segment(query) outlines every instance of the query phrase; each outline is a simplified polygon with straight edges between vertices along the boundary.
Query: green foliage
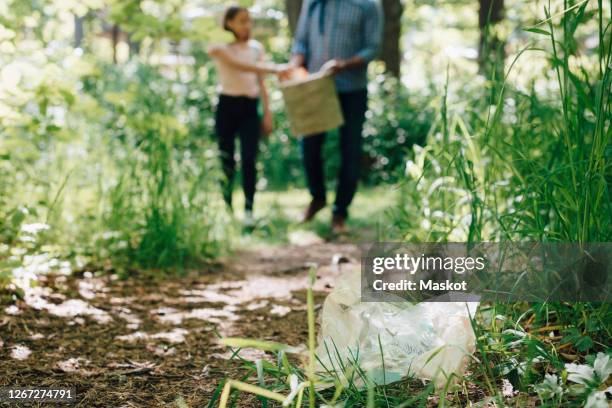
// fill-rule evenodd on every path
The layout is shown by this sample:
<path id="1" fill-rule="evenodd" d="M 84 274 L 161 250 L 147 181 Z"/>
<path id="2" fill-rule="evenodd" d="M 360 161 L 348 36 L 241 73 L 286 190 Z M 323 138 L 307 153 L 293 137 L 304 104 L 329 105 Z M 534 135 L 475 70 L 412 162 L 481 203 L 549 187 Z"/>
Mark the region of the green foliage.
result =
<path id="1" fill-rule="evenodd" d="M 116 268 L 134 265 L 153 267 L 181 267 L 210 258 L 223 247 L 225 215 L 223 211 L 210 211 L 211 195 L 216 193 L 216 166 L 215 153 L 208 137 L 192 138 L 187 136 L 200 127 L 200 121 L 210 117 L 210 107 L 203 106 L 204 117 L 200 117 L 200 108 L 190 105 L 201 84 L 197 79 L 177 87 L 175 81 L 161 75 L 158 68 L 136 63 L 120 68 L 107 65 L 92 57 L 79 57 L 68 48 L 34 63 L 28 54 L 36 51 L 15 51 L 1 70 L 0 93 L 0 161 L 1 273 L 4 284 L 25 256 L 47 253 L 71 259 L 81 266 L 87 263 L 111 265 Z M 30 245 L 31 239 L 23 235 L 22 226 L 38 223 L 48 225 L 50 231 L 36 238 L 36 246 Z M 42 250 L 42 244 L 53 244 L 53 250 Z M 43 43 L 31 43 L 32 47 L 43 47 Z"/>
<path id="2" fill-rule="evenodd" d="M 547 49 L 549 65 L 546 78 L 557 83 L 555 93 L 537 91 L 534 83 L 526 91 L 507 80 L 490 86 L 501 91 L 491 100 L 486 85 L 462 82 L 457 88 L 450 78 L 444 88 L 432 131 L 424 147 L 416 146 L 407 166 L 400 201 L 394 211 L 395 231 L 407 241 L 448 241 L 453 242 L 510 241 L 608 242 L 612 236 L 612 210 L 610 196 L 610 128 L 612 115 L 610 99 L 612 52 L 600 34 L 600 47 L 584 59 L 590 62 L 578 67 L 573 63 L 577 51 L 575 33 L 583 25 L 586 5 L 585 1 L 553 18 L 546 9 L 547 21 L 527 31 L 548 41 L 519 53 L 518 59 Z M 596 390 L 603 385 L 595 379 L 578 387 L 571 371 L 588 372 L 597 352 L 601 362 L 609 351 L 611 314 L 608 304 L 550 302 L 530 304 L 524 303 L 482 305 L 478 317 L 473 323 L 478 339 L 478 358 L 483 361 L 466 380 L 497 393 L 490 385 L 503 379 L 523 393 L 536 392 L 545 406 L 585 406 L 607 397 Z M 595 12 L 603 22 L 601 2 Z M 578 362 L 575 366 L 564 363 L 566 357 Z M 610 23 L 600 26 L 600 33 L 610 29 Z M 519 406 L 525 402 L 518 397 L 512 401 Z"/>
<path id="3" fill-rule="evenodd" d="M 370 92 L 369 109 L 364 131 L 364 163 L 363 178 L 369 183 L 394 182 L 402 177 L 406 162 L 414 145 L 424 145 L 427 137 L 434 123 L 434 111 L 428 98 L 417 94 L 411 95 L 406 87 L 395 78 L 382 75 L 377 75 L 369 88 Z"/>
<path id="4" fill-rule="evenodd" d="M 108 205 L 103 211 L 103 223 L 125 242 L 124 255 L 130 260 L 146 267 L 166 267 L 204 260 L 217 252 L 214 224 L 222 221 L 221 216 L 209 211 L 211 198 L 216 192 L 215 176 L 216 162 L 211 159 L 214 154 L 207 138 L 188 138 L 190 125 L 203 119 L 196 113 L 191 118 L 184 113 L 193 101 L 189 97 L 194 83 L 179 85 L 165 78 L 155 69 L 150 66 L 135 64 L 123 71 L 108 65 L 103 75 L 87 78 L 86 83 L 93 97 L 99 99 L 108 112 L 101 124 L 106 130 L 101 141 L 107 150 L 106 154 L 113 159 L 113 167 L 109 170 L 115 181 L 102 187 L 101 195 L 108 198 Z M 114 240 L 118 236 L 111 234 Z"/>
<path id="5" fill-rule="evenodd" d="M 602 71 L 587 72 L 583 67 L 580 81 L 569 64 L 570 56 L 566 50 L 561 56 L 556 46 L 550 49 L 551 76 L 559 81 L 559 104 L 551 101 L 550 96 L 538 94 L 533 86 L 529 94 L 513 88 L 507 83 L 492 105 L 487 104 L 487 95 L 481 88 L 463 84 L 462 91 L 450 101 L 445 97 L 436 117 L 436 124 L 425 148 L 417 147 L 406 169 L 409 178 L 404 184 L 406 201 L 399 206 L 397 219 L 407 239 L 465 241 L 515 239 L 580 242 L 608 242 L 612 235 L 612 209 L 609 198 L 610 166 L 609 156 L 611 75 L 609 66 Z M 581 8 L 563 15 L 562 24 L 576 28 L 582 12 Z M 413 223 L 415 211 L 419 214 L 420 226 Z M 608 49 L 601 66 L 605 66 L 610 57 Z M 550 23 L 549 31 L 555 33 L 555 27 Z"/>
<path id="6" fill-rule="evenodd" d="M 110 19 L 132 35 L 132 41 L 141 41 L 146 38 L 152 38 L 156 39 L 165 38 L 177 41 L 185 36 L 181 14 L 185 1 L 181 0 L 163 1 L 165 2 L 153 1 L 131 0 L 111 0 L 109 15 Z"/>

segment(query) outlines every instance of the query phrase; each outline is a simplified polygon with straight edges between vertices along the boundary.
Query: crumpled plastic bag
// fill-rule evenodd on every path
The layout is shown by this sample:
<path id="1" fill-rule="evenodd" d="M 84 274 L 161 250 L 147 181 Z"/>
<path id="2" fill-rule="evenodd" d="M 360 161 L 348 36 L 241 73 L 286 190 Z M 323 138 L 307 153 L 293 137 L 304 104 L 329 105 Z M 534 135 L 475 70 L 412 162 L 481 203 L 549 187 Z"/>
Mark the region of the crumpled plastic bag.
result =
<path id="1" fill-rule="evenodd" d="M 432 381 L 439 389 L 461 377 L 475 348 L 475 337 L 469 317 L 475 314 L 479 302 L 427 302 L 415 304 L 407 302 L 361 302 L 359 269 L 355 268 L 344 274 L 326 299 L 322 309 L 320 334 L 316 351 L 318 360 L 317 372 L 335 373 L 342 381 L 346 380 L 344 371 L 356 361 L 375 384 L 388 384 L 410 375 Z M 354 379 L 357 386 L 363 386 L 360 376 L 355 374 Z"/>

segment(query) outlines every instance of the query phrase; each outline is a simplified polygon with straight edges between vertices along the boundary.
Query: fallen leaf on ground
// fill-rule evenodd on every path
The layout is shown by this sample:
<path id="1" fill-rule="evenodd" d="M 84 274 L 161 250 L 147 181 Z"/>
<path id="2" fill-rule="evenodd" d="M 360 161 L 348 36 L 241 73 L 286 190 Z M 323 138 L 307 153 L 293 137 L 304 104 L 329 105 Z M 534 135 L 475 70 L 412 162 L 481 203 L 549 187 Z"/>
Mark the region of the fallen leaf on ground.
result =
<path id="1" fill-rule="evenodd" d="M 181 343 L 185 341 L 185 336 L 189 333 L 186 329 L 180 328 L 176 328 L 170 331 L 150 334 L 140 331 L 129 334 L 116 337 L 117 341 L 118 340 L 130 342 L 135 342 L 141 340 L 157 339 L 164 340 L 171 343 Z"/>
<path id="2" fill-rule="evenodd" d="M 286 306 L 278 305 L 274 305 L 270 312 L 273 316 L 274 315 L 282 317 L 286 315 L 291 312 L 291 308 Z"/>
<path id="3" fill-rule="evenodd" d="M 95 371 L 91 370 L 86 370 L 81 367 L 92 363 L 88 360 L 80 357 L 76 358 L 72 357 L 67 360 L 58 362 L 56 366 L 58 369 L 66 373 L 77 373 L 82 375 L 87 376 L 95 374 Z"/>
<path id="4" fill-rule="evenodd" d="M 27 346 L 21 345 L 14 345 L 11 352 L 11 357 L 18 360 L 24 360 L 28 358 L 32 352 L 31 351 Z"/>

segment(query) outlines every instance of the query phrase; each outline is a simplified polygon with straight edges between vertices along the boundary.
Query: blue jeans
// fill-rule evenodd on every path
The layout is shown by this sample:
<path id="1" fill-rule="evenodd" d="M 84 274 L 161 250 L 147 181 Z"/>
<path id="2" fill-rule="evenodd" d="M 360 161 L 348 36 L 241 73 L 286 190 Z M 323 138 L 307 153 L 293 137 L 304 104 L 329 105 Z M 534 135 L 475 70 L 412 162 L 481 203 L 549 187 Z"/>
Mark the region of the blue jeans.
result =
<path id="1" fill-rule="evenodd" d="M 334 214 L 346 217 L 348 213 L 348 208 L 355 194 L 360 174 L 360 165 L 362 149 L 362 132 L 367 106 L 367 90 L 338 93 L 345 124 L 339 128 L 339 142 L 341 157 L 341 164 L 338 176 L 336 196 L 333 208 Z M 301 141 L 301 147 L 307 182 L 311 196 L 317 200 L 325 200 L 326 195 L 324 170 L 322 154 L 322 150 L 326 133 L 322 133 L 305 137 Z"/>

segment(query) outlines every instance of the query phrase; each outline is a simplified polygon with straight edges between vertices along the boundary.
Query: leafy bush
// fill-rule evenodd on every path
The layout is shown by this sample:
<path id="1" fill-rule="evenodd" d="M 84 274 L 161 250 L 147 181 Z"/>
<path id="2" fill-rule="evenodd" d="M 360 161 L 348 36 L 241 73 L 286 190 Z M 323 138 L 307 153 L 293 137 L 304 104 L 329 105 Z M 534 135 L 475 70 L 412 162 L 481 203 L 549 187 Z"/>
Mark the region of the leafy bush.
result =
<path id="1" fill-rule="evenodd" d="M 369 183 L 394 182 L 403 177 L 406 159 L 410 156 L 413 145 L 423 145 L 434 123 L 435 111 L 432 106 L 432 101 L 428 97 L 409 93 L 408 89 L 395 78 L 384 75 L 376 75 L 369 88 L 369 109 L 364 129 L 364 180 Z"/>
<path id="2" fill-rule="evenodd" d="M 112 158 L 112 166 L 105 170 L 109 182 L 102 186 L 100 192 L 106 203 L 102 216 L 103 224 L 113 232 L 110 236 L 123 242 L 123 252 L 126 259 L 148 267 L 167 267 L 205 259 L 212 256 L 219 250 L 220 226 L 223 222 L 223 211 L 213 211 L 211 206 L 217 190 L 216 179 L 216 153 L 209 139 L 190 132 L 200 132 L 202 122 L 206 123 L 207 115 L 193 109 L 194 91 L 199 84 L 192 82 L 180 84 L 165 78 L 153 67 L 134 63 L 122 69 L 107 65 L 102 75 L 87 78 L 87 88 L 106 110 L 103 120 L 104 133 L 100 140 L 108 157 Z"/>

